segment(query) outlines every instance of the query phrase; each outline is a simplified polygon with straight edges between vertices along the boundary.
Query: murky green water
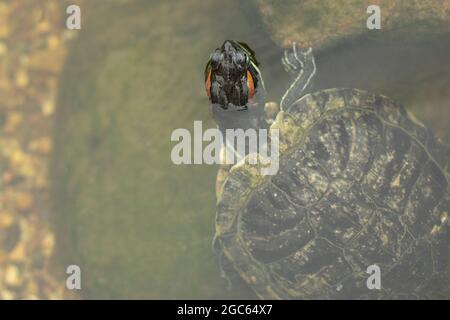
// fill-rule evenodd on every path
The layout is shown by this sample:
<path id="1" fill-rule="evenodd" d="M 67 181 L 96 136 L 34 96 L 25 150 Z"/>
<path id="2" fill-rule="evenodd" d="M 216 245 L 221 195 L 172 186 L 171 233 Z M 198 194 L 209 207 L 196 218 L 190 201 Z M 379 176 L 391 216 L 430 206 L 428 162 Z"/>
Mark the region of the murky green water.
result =
<path id="1" fill-rule="evenodd" d="M 289 80 L 282 70 L 279 60 L 282 51 L 270 39 L 251 4 L 242 5 L 239 1 L 214 1 L 188 0 L 183 2 L 161 1 L 112 1 L 101 4 L 90 4 L 84 9 L 88 14 L 79 38 L 73 45 L 62 77 L 55 133 L 56 148 L 52 164 L 53 195 L 56 227 L 59 237 L 61 263 L 79 264 L 83 273 L 82 295 L 87 298 L 207 298 L 250 297 L 248 292 L 227 291 L 211 249 L 211 243 L 214 232 L 215 198 L 214 187 L 217 167 L 204 165 L 176 166 L 170 160 L 171 143 L 170 136 L 173 130 L 181 127 L 192 130 L 194 120 L 203 120 L 205 126 L 213 127 L 203 86 L 203 69 L 211 51 L 229 38 L 248 42 L 259 56 L 271 99 L 278 99 Z M 406 47 L 395 40 L 364 40 L 318 53 L 317 59 L 319 70 L 316 87 L 351 86 L 382 91 L 397 99 L 410 103 L 421 119 L 431 125 L 440 111 L 448 117 L 448 90 L 436 94 L 432 103 L 426 98 L 437 86 L 444 87 L 450 83 L 448 58 L 443 53 L 450 53 L 450 45 L 441 38 L 428 40 L 435 45 L 430 53 L 428 41 L 414 41 L 401 53 L 397 49 Z M 439 124 L 435 129 L 450 142 L 450 131 Z M 405 61 L 405 54 L 414 58 Z"/>

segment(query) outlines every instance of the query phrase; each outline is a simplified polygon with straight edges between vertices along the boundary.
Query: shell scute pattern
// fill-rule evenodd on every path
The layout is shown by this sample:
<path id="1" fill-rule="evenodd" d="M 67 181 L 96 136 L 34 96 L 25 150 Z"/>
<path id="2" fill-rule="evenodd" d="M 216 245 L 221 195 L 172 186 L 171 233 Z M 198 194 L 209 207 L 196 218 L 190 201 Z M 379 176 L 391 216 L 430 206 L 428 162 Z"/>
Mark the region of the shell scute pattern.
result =
<path id="1" fill-rule="evenodd" d="M 449 255 L 449 221 L 450 201 L 447 170 L 449 153 L 448 148 L 438 142 L 430 131 L 409 117 L 402 107 L 388 98 L 354 89 L 329 89 L 305 96 L 283 112 L 293 121 L 284 126 L 278 123 L 283 118 L 278 116 L 273 126 L 280 128 L 280 140 L 292 131 L 291 125 L 301 127 L 301 136 L 280 153 L 280 171 L 273 177 L 255 180 L 253 171 L 244 169 L 232 171 L 224 187 L 224 194 L 218 205 L 218 227 L 217 237 L 225 257 L 232 262 L 234 268 L 261 298 L 394 298 L 447 297 L 450 280 Z M 373 264 L 379 265 L 383 275 L 383 290 L 368 290 L 366 286 L 366 268 Z"/>

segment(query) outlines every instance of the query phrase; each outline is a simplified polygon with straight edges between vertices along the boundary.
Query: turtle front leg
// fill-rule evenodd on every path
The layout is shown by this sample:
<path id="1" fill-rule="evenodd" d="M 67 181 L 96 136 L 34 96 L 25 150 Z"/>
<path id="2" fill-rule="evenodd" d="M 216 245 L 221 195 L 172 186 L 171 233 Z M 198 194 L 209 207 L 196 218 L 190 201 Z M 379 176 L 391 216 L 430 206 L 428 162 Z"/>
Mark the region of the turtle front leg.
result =
<path id="1" fill-rule="evenodd" d="M 282 61 L 285 71 L 289 73 L 294 78 L 293 82 L 282 98 L 280 105 L 281 110 L 285 110 L 303 96 L 308 87 L 311 83 L 311 81 L 316 72 L 316 67 L 314 57 L 312 52 L 312 48 L 305 50 L 299 50 L 295 42 L 294 42 L 291 50 L 285 50 Z"/>

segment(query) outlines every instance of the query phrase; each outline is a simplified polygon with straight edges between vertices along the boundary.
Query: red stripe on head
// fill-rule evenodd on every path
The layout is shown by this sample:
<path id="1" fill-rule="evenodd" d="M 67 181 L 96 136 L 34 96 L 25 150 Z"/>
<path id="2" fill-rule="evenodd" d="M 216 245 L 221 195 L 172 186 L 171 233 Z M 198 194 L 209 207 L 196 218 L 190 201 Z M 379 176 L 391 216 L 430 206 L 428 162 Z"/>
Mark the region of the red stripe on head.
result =
<path id="1" fill-rule="evenodd" d="M 250 71 L 247 71 L 247 85 L 249 94 L 249 98 L 253 98 L 255 94 L 255 90 L 253 76 L 252 76 Z"/>

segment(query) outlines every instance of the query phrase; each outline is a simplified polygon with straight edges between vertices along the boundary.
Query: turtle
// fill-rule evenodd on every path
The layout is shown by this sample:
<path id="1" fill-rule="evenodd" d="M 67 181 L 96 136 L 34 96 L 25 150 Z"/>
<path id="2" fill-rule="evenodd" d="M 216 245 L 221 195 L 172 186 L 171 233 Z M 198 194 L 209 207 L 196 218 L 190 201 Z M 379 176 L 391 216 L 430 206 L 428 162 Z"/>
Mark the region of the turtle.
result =
<path id="1" fill-rule="evenodd" d="M 450 149 L 399 103 L 386 96 L 354 88 L 332 88 L 309 92 L 316 69 L 312 48 L 304 50 L 293 43 L 291 48 L 285 50 L 282 59 L 283 66 L 293 80 L 276 109 L 273 102 L 264 104 L 265 88 L 254 52 L 245 43 L 228 40 L 212 54 L 205 71 L 206 90 L 211 101 L 211 112 L 220 130 L 234 127 L 279 129 L 279 171 L 274 175 L 261 175 L 257 169 L 260 164 L 250 164 L 246 159 L 236 164 L 221 167 L 218 174 L 215 232 L 213 247 L 223 274 L 232 285 L 248 288 L 260 299 L 450 299 L 450 196 L 449 187 Z M 370 287 L 370 267 L 379 269 L 380 287 Z"/>

